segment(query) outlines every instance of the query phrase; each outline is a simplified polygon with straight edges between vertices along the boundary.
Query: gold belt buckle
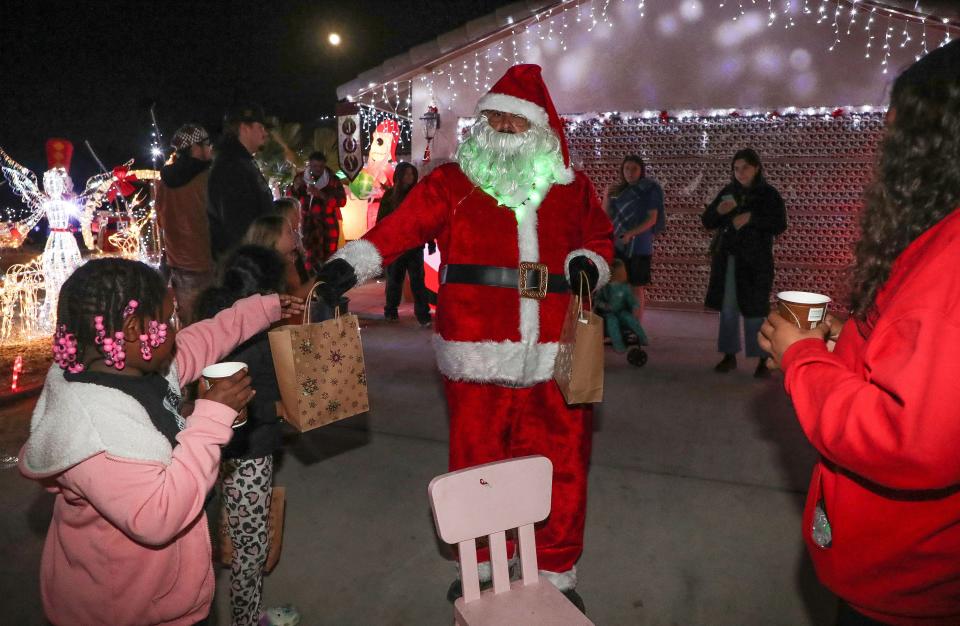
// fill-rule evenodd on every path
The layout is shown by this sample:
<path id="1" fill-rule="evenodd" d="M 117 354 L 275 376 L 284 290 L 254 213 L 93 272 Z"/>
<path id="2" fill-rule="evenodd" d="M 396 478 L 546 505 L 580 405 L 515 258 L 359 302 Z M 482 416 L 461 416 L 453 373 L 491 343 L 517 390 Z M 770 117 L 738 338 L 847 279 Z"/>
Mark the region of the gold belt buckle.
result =
<path id="1" fill-rule="evenodd" d="M 519 291 L 521 297 L 543 300 L 547 294 L 548 284 L 548 268 L 546 264 L 529 262 L 521 262 L 519 265 Z M 539 285 L 535 288 L 531 288 L 527 286 L 527 276 L 530 271 L 536 271 L 539 275 Z"/>

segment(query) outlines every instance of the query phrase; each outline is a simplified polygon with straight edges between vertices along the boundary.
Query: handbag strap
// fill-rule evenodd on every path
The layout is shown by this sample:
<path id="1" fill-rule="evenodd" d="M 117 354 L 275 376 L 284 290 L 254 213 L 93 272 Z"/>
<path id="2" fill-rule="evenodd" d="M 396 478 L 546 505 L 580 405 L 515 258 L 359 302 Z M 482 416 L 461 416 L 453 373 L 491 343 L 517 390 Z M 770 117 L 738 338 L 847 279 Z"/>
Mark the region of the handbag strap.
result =
<path id="1" fill-rule="evenodd" d="M 304 303 L 304 310 L 302 320 L 302 324 L 309 324 L 310 305 L 314 297 L 316 291 L 320 285 L 324 284 L 325 281 L 317 280 L 313 285 L 308 293 Z M 336 306 L 334 309 L 334 319 L 339 320 L 340 314 L 340 307 Z"/>

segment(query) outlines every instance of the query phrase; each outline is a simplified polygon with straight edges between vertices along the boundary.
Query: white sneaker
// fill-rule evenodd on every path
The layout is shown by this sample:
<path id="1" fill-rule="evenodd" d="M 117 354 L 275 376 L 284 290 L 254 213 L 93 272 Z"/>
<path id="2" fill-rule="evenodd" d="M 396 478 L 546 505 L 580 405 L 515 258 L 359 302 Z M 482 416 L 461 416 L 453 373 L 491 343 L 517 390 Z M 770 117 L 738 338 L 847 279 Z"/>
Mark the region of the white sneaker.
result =
<path id="1" fill-rule="evenodd" d="M 299 611 L 295 606 L 289 604 L 280 607 L 270 608 L 263 611 L 260 616 L 258 622 L 258 626 L 298 626 L 301 622 L 301 617 Z"/>

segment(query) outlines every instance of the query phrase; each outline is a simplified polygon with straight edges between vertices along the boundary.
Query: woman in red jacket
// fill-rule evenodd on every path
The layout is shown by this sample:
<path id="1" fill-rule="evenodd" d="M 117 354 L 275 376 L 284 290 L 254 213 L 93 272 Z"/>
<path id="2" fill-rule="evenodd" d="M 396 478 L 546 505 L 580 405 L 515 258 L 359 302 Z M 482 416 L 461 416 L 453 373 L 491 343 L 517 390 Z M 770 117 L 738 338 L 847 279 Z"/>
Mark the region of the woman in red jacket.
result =
<path id="1" fill-rule="evenodd" d="M 842 599 L 838 624 L 960 625 L 960 310 L 960 41 L 954 41 L 923 58 L 900 75 L 893 88 L 886 135 L 881 150 L 876 181 L 868 192 L 861 223 L 862 237 L 857 246 L 850 321 L 803 332 L 772 313 L 761 330 L 761 345 L 784 370 L 786 386 L 805 434 L 822 455 L 812 477 L 803 519 L 803 533 L 820 580 Z M 832 352 L 823 339 L 843 329 Z"/>

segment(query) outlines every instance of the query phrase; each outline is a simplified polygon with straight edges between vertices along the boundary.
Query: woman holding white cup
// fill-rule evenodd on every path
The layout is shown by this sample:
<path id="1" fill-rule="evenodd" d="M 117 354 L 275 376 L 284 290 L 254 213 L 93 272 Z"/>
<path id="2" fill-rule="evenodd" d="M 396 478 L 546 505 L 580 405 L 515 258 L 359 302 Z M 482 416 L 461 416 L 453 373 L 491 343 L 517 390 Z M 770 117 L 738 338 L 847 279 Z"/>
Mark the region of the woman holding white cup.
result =
<path id="1" fill-rule="evenodd" d="M 960 40 L 933 51 L 900 75 L 894 85 L 875 181 L 869 189 L 861 219 L 862 237 L 856 248 L 850 320 L 842 326 L 834 319 L 813 329 L 803 329 L 773 312 L 761 328 L 760 344 L 784 371 L 784 382 L 802 429 L 821 455 L 811 481 L 801 527 L 819 579 L 841 599 L 837 626 L 882 624 L 940 626 L 960 624 L 960 455 L 956 452 L 960 433 L 960 306 L 960 119 Z M 824 339 L 840 335 L 832 352 Z"/>

